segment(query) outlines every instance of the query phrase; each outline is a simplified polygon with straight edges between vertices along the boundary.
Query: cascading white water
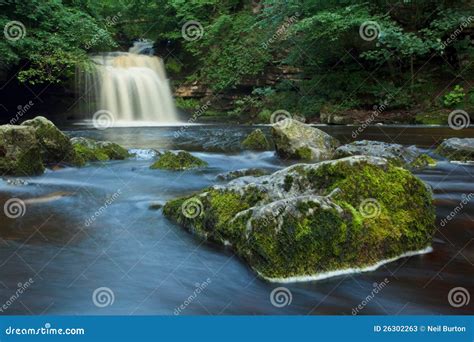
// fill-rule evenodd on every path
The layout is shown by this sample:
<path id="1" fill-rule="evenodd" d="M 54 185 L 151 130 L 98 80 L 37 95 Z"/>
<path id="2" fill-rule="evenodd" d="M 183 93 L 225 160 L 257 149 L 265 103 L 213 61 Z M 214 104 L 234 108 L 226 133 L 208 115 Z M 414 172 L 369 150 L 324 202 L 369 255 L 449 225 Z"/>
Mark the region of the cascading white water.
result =
<path id="1" fill-rule="evenodd" d="M 115 123 L 136 121 L 149 122 L 155 122 L 159 124 L 170 124 L 178 122 L 176 110 L 162 60 L 158 57 L 139 54 L 147 49 L 151 50 L 150 46 L 143 42 L 138 42 L 126 53 L 109 53 L 91 57 L 95 67 L 92 72 L 83 73 L 83 87 L 88 107 L 87 111 L 91 113 L 99 111 L 107 111 L 112 115 Z"/>

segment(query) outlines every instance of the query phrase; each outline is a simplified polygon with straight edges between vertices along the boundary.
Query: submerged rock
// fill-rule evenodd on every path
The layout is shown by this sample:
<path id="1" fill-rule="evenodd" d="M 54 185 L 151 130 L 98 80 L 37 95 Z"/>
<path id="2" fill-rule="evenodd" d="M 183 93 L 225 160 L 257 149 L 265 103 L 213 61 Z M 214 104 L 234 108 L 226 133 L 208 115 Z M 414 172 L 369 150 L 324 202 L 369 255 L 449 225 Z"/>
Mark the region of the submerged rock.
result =
<path id="1" fill-rule="evenodd" d="M 322 273 L 373 266 L 383 260 L 399 257 L 407 252 L 421 250 L 430 245 L 435 228 L 434 224 L 435 216 L 431 193 L 424 183 L 405 169 L 396 166 L 381 157 L 355 156 L 337 160 L 310 164 L 297 164 L 267 176 L 238 178 L 226 185 L 212 187 L 193 196 L 169 201 L 164 208 L 164 215 L 202 237 L 226 246 L 230 245 L 261 276 L 270 280 L 282 280 L 294 277 L 316 277 Z"/>
<path id="2" fill-rule="evenodd" d="M 474 161 L 474 138 L 451 138 L 444 141 L 440 144 L 436 150 L 436 152 L 450 160 L 461 161 Z"/>
<path id="3" fill-rule="evenodd" d="M 422 153 L 419 149 L 414 146 L 407 147 L 399 144 L 394 144 L 377 141 L 361 140 L 363 141 L 357 141 L 338 147 L 335 152 L 335 158 L 341 158 L 358 155 L 364 155 L 384 158 L 396 164 L 397 165 L 413 169 L 436 165 L 436 161 L 427 155 Z"/>
<path id="4" fill-rule="evenodd" d="M 243 140 L 242 144 L 241 144 L 244 149 L 255 150 L 267 150 L 271 147 L 265 135 L 261 129 L 257 129 L 252 132 Z"/>
<path id="5" fill-rule="evenodd" d="M 317 161 L 331 159 L 334 154 L 335 148 L 340 145 L 338 141 L 328 134 L 318 129 L 295 120 L 287 119 L 278 122 L 272 126 L 272 134 L 275 145 L 276 151 L 279 156 L 284 158 L 299 159 L 311 161 Z"/>
<path id="6" fill-rule="evenodd" d="M 206 162 L 194 156 L 188 152 L 184 151 L 170 152 L 172 151 L 165 151 L 160 157 L 157 161 L 150 166 L 151 169 L 179 170 L 184 170 L 194 168 L 204 167 L 208 165 Z"/>
<path id="7" fill-rule="evenodd" d="M 84 165 L 88 162 L 114 160 L 122 160 L 130 157 L 128 150 L 115 143 L 107 141 L 97 141 L 92 139 L 81 137 L 75 137 L 70 140 L 76 155 L 75 163 L 78 165 Z"/>
<path id="8" fill-rule="evenodd" d="M 34 127 L 7 125 L 2 125 L 0 128 L 0 172 L 5 175 L 20 176 L 24 176 L 37 175 L 43 173 L 44 167 L 41 155 L 41 147 L 36 136 Z"/>
<path id="9" fill-rule="evenodd" d="M 41 155 L 43 162 L 47 165 L 62 163 L 69 164 L 76 164 L 77 158 L 76 158 L 74 149 L 68 137 L 62 132 L 49 120 L 42 116 L 38 116 L 33 119 L 23 122 L 22 126 L 33 127 L 41 149 Z"/>
<path id="10" fill-rule="evenodd" d="M 240 177 L 249 176 L 261 176 L 266 175 L 270 173 L 265 170 L 256 168 L 250 168 L 248 169 L 241 169 L 228 172 L 217 175 L 216 179 L 219 180 L 225 180 L 229 181 Z"/>

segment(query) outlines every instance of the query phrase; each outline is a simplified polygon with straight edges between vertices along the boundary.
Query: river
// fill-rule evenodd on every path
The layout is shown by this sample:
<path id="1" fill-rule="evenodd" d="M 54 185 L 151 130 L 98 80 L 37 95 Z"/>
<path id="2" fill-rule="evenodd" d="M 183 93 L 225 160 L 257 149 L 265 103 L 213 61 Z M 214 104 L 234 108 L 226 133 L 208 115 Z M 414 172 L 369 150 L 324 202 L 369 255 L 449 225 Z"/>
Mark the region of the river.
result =
<path id="1" fill-rule="evenodd" d="M 209 125 L 180 128 L 153 127 L 111 128 L 103 131 L 76 127 L 66 127 L 71 136 L 84 136 L 117 142 L 128 148 L 143 149 L 136 158 L 91 165 L 83 168 L 67 168 L 24 179 L 26 185 L 11 185 L 0 179 L 0 204 L 12 197 L 28 199 L 54 194 L 48 200 L 28 202 L 23 216 L 14 220 L 0 215 L 0 306 L 7 302 L 0 314 L 117 315 L 156 315 L 287 314 L 314 315 L 319 314 L 352 315 L 354 307 L 364 304 L 358 314 L 472 314 L 473 304 L 457 308 L 448 303 L 448 292 L 457 285 L 474 290 L 474 201 L 468 202 L 448 224 L 440 224 L 474 189 L 474 165 L 439 162 L 437 166 L 420 171 L 417 176 L 433 187 L 437 212 L 437 228 L 431 253 L 402 259 L 383 266 L 372 272 L 340 276 L 320 281 L 285 284 L 268 283 L 262 280 L 229 250 L 202 241 L 163 217 L 161 210 L 150 207 L 181 195 L 188 194 L 217 183 L 216 176 L 225 171 L 254 167 L 276 170 L 290 164 L 281 161 L 270 151 L 259 153 L 240 151 L 239 142 L 251 127 Z M 418 145 L 429 152 L 440 140 L 454 135 L 474 137 L 473 128 L 455 132 L 447 128 L 377 126 L 368 128 L 359 138 Z M 149 149 L 169 149 L 188 149 L 209 163 L 209 168 L 183 172 L 173 172 L 148 169 L 152 161 Z M 272 305 L 269 294 L 278 286 L 285 286 L 291 292 L 291 303 L 281 308 Z M 106 307 L 97 306 L 92 299 L 95 289 L 107 287 L 114 299 Z M 352 127 L 320 127 L 344 142 L 351 141 Z M 31 278 L 33 282 L 13 301 L 12 295 Z M 368 301 L 375 285 L 386 281 L 386 286 Z"/>

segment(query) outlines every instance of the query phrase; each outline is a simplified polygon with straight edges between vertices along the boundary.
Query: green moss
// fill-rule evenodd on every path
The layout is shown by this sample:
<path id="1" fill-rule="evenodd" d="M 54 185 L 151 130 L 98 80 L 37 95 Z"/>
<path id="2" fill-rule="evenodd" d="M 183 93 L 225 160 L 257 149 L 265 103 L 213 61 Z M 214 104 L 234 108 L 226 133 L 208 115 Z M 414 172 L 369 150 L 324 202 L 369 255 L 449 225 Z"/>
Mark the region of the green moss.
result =
<path id="1" fill-rule="evenodd" d="M 88 162 L 101 161 L 105 161 L 110 160 L 108 156 L 104 151 L 97 149 L 90 148 L 86 146 L 77 144 L 78 145 L 74 145 L 74 149 L 76 156 L 75 163 L 80 166 L 84 165 Z"/>
<path id="2" fill-rule="evenodd" d="M 448 112 L 441 110 L 435 110 L 433 111 L 425 112 L 417 114 L 415 117 L 415 121 L 417 124 L 430 125 L 445 125 L 448 123 L 448 119 L 449 111 Z"/>
<path id="3" fill-rule="evenodd" d="M 196 157 L 185 151 L 180 151 L 176 153 L 166 151 L 157 161 L 150 166 L 151 169 L 179 170 L 195 168 L 204 167 L 208 165 L 208 163 Z"/>
<path id="4" fill-rule="evenodd" d="M 74 138 L 73 142 L 74 156 L 73 162 L 75 165 L 82 166 L 88 162 L 92 162 L 114 160 L 122 160 L 131 156 L 126 149 L 117 144 L 110 142 L 96 141 L 84 138 Z"/>
<path id="5" fill-rule="evenodd" d="M 255 150 L 265 150 L 269 149 L 270 145 L 264 133 L 260 129 L 256 129 L 246 137 L 246 139 L 242 142 L 242 146 L 244 149 Z"/>
<path id="6" fill-rule="evenodd" d="M 420 154 L 415 160 L 409 164 L 409 168 L 416 169 L 420 169 L 429 166 L 436 166 L 437 162 L 437 161 L 428 155 L 424 154 Z"/>
<path id="7" fill-rule="evenodd" d="M 303 147 L 296 149 L 296 155 L 298 159 L 305 160 L 311 160 L 312 158 L 312 153 L 310 148 L 306 147 Z"/>
<path id="8" fill-rule="evenodd" d="M 474 150 L 470 149 L 455 147 L 447 145 L 442 144 L 437 147 L 438 148 L 434 151 L 450 160 L 461 161 L 473 161 L 474 159 Z"/>
<path id="9" fill-rule="evenodd" d="M 381 260 L 398 256 L 406 252 L 423 249 L 430 244 L 434 230 L 435 215 L 431 195 L 422 182 L 408 171 L 392 164 L 381 166 L 366 162 L 348 163 L 325 163 L 307 168 L 292 168 L 284 178 L 282 188 L 288 191 L 296 182 L 300 185 L 305 184 L 305 190 L 321 196 L 290 196 L 282 202 L 268 195 L 267 191 L 256 185 L 246 186 L 244 191 L 239 191 L 234 188 L 210 189 L 199 195 L 203 208 L 203 214 L 193 219 L 189 219 L 183 216 L 180 209 L 183 199 L 168 202 L 163 209 L 165 215 L 210 240 L 224 244 L 230 242 L 234 250 L 260 274 L 268 278 L 280 278 L 307 275 L 352 267 L 366 267 Z M 367 215 L 362 204 L 369 198 L 376 207 L 376 215 Z"/>
<path id="10" fill-rule="evenodd" d="M 4 125 L 0 127 L 0 173 L 5 175 L 20 176 L 37 175 L 43 173 L 44 167 L 41 155 L 41 148 L 36 138 L 34 129 L 29 127 L 23 126 Z"/>

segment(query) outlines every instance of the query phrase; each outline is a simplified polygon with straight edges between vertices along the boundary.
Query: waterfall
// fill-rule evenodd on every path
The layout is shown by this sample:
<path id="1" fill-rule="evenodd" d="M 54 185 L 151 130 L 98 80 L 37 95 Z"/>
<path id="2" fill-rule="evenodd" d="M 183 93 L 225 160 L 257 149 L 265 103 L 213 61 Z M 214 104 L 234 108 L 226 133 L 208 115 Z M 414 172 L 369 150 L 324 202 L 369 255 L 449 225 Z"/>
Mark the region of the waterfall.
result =
<path id="1" fill-rule="evenodd" d="M 115 124 L 135 122 L 152 122 L 160 124 L 172 124 L 178 122 L 177 115 L 171 91 L 162 60 L 155 56 L 140 54 L 145 53 L 153 53 L 152 44 L 141 41 L 136 43 L 128 52 L 114 52 L 90 56 L 94 66 L 92 72 L 81 72 L 80 86 L 87 105 L 86 111 L 91 114 L 101 111 L 109 113 Z"/>

